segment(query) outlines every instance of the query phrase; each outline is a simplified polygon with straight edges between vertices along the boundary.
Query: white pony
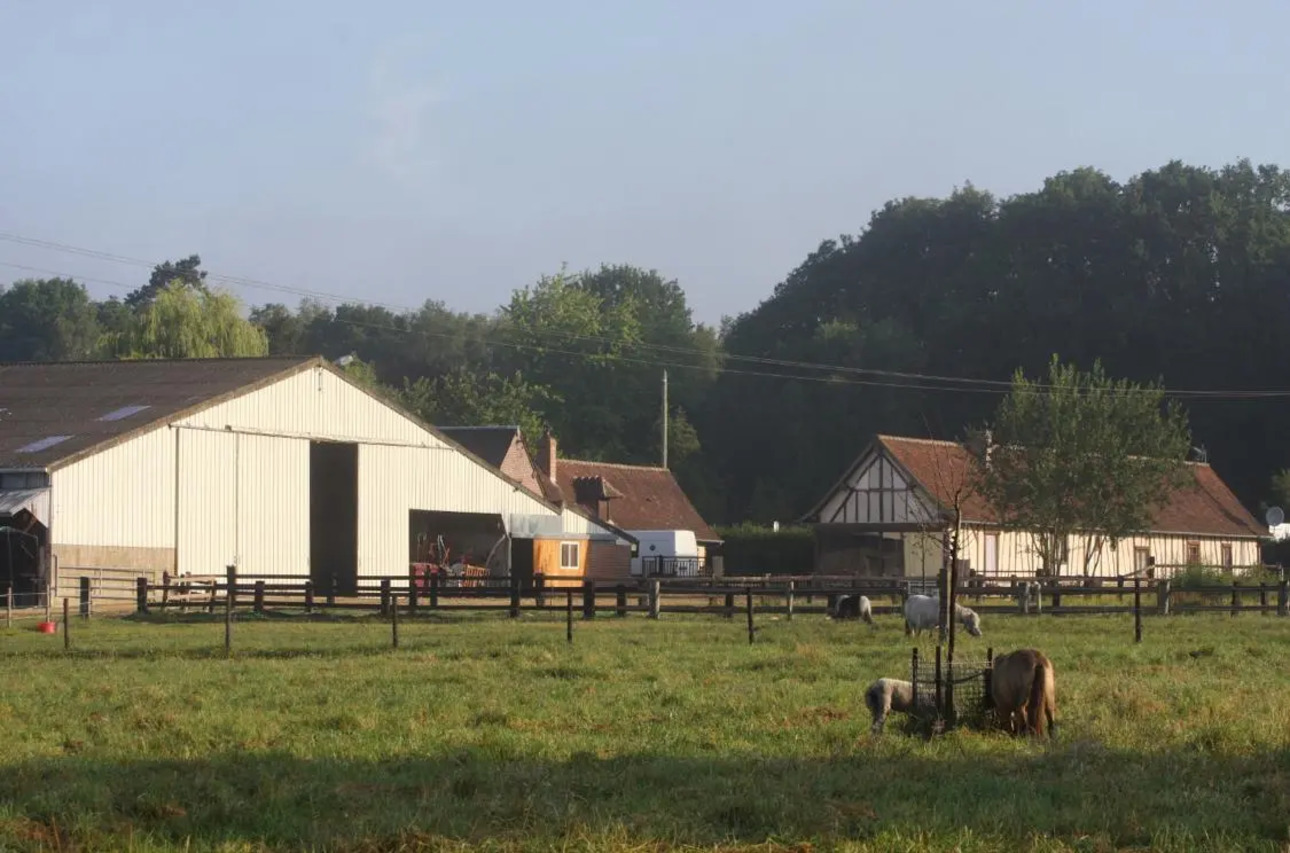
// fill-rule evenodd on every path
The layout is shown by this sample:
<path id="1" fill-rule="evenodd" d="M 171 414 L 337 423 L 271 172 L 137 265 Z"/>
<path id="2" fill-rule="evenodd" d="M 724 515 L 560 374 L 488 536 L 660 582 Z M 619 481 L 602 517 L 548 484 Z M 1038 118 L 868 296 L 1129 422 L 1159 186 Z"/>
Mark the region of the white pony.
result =
<path id="1" fill-rule="evenodd" d="M 880 678 L 872 683 L 865 691 L 865 701 L 872 715 L 871 731 L 875 734 L 880 734 L 883 730 L 888 715 L 893 711 L 905 713 L 927 713 L 935 709 L 933 699 L 930 695 L 919 695 L 916 710 L 912 682 L 889 678 Z"/>
<path id="2" fill-rule="evenodd" d="M 869 597 L 862 595 L 843 595 L 838 598 L 834 606 L 832 616 L 836 619 L 860 619 L 873 626 L 872 606 Z"/>
<path id="3" fill-rule="evenodd" d="M 924 630 L 935 629 L 939 624 L 941 606 L 939 596 L 910 595 L 904 605 L 905 627 L 906 634 L 918 635 Z M 969 634 L 975 637 L 981 637 L 980 616 L 974 611 L 956 603 L 955 608 L 955 617 Z"/>

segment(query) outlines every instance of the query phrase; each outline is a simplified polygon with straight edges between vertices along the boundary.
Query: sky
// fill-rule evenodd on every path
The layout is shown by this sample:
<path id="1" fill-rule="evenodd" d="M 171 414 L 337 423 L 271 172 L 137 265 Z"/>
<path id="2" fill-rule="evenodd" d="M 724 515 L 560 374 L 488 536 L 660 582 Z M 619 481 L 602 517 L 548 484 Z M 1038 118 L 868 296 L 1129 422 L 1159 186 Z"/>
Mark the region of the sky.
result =
<path id="1" fill-rule="evenodd" d="M 946 195 L 968 182 L 1001 196 L 1030 191 L 1055 172 L 1093 165 L 1120 180 L 1175 159 L 1216 168 L 1240 158 L 1290 167 L 1290 55 L 1281 36 L 1290 29 L 1290 5 L 1276 0 L 1216 3 L 1153 0 L 865 2 L 861 0 L 555 0 L 310 2 L 157 0 L 6 0 L 0 4 L 0 283 L 55 273 L 79 277 L 99 299 L 146 282 L 149 263 L 199 254 L 210 273 L 260 282 L 230 287 L 249 304 L 298 303 L 300 290 L 405 309 L 436 299 L 457 310 L 490 312 L 543 275 L 622 262 L 656 270 L 684 287 L 697 320 L 713 323 L 756 307 L 823 240 L 862 232 L 873 211 L 895 197 Z M 34 246 L 33 239 L 98 254 Z"/>

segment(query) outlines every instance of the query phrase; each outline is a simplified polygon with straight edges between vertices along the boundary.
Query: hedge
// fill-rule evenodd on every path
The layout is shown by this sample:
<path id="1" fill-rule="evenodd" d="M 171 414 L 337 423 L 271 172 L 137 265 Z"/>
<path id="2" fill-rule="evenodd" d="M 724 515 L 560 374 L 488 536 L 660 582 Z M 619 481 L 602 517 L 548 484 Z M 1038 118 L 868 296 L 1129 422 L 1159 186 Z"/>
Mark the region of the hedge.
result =
<path id="1" fill-rule="evenodd" d="M 814 571 L 815 549 L 813 529 L 806 527 L 782 527 L 778 530 L 749 524 L 718 529 L 724 541 L 719 553 L 723 554 L 724 572 L 727 576 L 776 574 L 785 575 L 799 575 L 810 574 Z"/>

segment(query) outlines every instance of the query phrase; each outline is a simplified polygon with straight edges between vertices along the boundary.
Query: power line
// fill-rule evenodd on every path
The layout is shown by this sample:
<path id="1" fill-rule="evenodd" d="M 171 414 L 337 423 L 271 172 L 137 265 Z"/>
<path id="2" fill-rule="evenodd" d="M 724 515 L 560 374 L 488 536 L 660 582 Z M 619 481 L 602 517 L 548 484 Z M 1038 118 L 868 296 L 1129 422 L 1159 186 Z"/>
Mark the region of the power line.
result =
<path id="1" fill-rule="evenodd" d="M 754 356 L 724 352 L 719 355 L 723 365 L 718 371 L 730 374 L 798 379 L 821 382 L 925 390 L 1007 394 L 1011 389 L 1012 381 L 961 377 Z M 418 310 L 411 307 L 372 301 L 357 303 L 350 297 L 243 277 L 207 272 L 207 280 L 333 301 L 339 304 L 357 304 L 413 314 Z M 147 268 L 155 268 L 159 264 L 143 259 L 0 231 L 0 240 L 32 247 Z M 1265 399 L 1290 397 L 1290 390 L 1253 391 L 1249 390 L 1165 389 L 1165 396 L 1176 399 Z M 652 364 L 659 366 L 706 369 L 702 366 L 601 354 L 589 354 L 534 346 L 540 351 L 577 356 L 611 358 L 627 363 Z M 707 357 L 711 354 L 698 348 L 645 342 L 629 343 L 634 348 L 677 356 Z M 830 376 L 805 376 L 726 368 L 723 362 L 738 362 L 770 367 L 827 372 Z M 3 261 L 5 266 L 107 284 L 132 290 L 137 288 L 118 282 L 71 275 Z M 606 337 L 553 330 L 552 334 L 574 341 L 584 341 L 612 345 L 619 343 Z M 335 320 L 349 325 L 399 333 L 411 331 L 395 327 L 342 319 L 333 315 Z M 838 374 L 901 380 L 897 382 L 844 380 Z M 1035 381 L 1030 387 L 1050 391 L 1054 385 Z M 426 335 L 451 338 L 455 336 L 424 331 Z M 504 346 L 524 348 L 513 342 L 499 342 Z"/>

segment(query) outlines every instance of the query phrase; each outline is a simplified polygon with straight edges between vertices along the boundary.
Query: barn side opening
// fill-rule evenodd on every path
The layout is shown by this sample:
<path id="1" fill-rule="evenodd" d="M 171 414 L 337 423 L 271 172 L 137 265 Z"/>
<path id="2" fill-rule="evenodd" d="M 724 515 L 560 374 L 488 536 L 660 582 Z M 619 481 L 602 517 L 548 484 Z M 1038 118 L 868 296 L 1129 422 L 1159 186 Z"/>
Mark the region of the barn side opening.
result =
<path id="1" fill-rule="evenodd" d="M 0 603 L 6 603 L 5 598 L 11 589 L 14 597 L 13 606 L 18 607 L 36 606 L 41 602 L 41 594 L 44 590 L 41 556 L 48 543 L 48 529 L 28 511 L 21 510 L 15 514 L 0 514 Z"/>
<path id="2" fill-rule="evenodd" d="M 517 578 L 525 585 L 531 585 L 535 572 L 535 540 L 531 538 L 513 538 L 511 546 L 511 563 L 510 572 L 512 576 Z"/>
<path id="3" fill-rule="evenodd" d="M 413 573 L 422 576 L 437 569 L 454 578 L 505 576 L 510 572 L 510 551 L 505 523 L 500 514 L 418 510 L 409 510 L 409 560 Z"/>
<path id="4" fill-rule="evenodd" d="M 358 445 L 354 443 L 326 442 L 313 441 L 310 446 L 310 575 L 315 587 L 320 590 L 333 589 L 338 596 L 357 594 L 358 527 Z"/>

